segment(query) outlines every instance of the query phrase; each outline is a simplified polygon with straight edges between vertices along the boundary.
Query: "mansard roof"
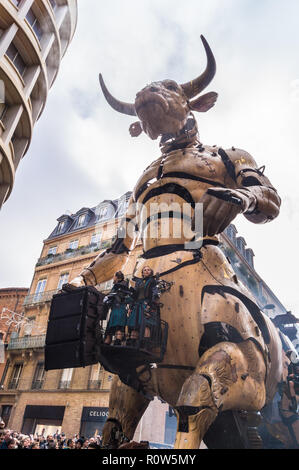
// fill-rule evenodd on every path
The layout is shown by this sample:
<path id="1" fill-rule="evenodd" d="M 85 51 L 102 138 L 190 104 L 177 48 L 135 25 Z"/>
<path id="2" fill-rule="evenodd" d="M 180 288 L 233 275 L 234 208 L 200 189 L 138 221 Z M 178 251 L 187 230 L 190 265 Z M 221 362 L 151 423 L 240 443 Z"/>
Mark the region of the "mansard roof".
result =
<path id="1" fill-rule="evenodd" d="M 69 213 L 65 213 L 57 218 L 57 224 L 47 239 L 51 239 L 63 235 L 75 232 L 84 228 L 91 227 L 99 223 L 113 219 L 122 216 L 126 208 L 129 199 L 131 195 L 131 192 L 127 192 L 118 199 L 110 200 L 104 200 L 96 206 L 91 208 L 83 207 L 73 214 Z M 85 219 L 80 217 L 85 215 Z"/>

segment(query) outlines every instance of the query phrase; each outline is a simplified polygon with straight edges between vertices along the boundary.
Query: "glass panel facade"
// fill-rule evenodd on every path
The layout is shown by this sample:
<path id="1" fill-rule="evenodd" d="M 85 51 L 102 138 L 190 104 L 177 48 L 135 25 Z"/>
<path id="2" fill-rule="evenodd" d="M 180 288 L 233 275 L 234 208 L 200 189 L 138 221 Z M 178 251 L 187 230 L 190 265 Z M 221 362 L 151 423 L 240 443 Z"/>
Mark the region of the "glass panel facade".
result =
<path id="1" fill-rule="evenodd" d="M 37 18 L 33 12 L 31 8 L 27 13 L 26 18 L 27 20 L 31 26 L 35 33 L 38 39 L 40 40 L 42 36 L 42 30 L 39 22 Z"/>
<path id="2" fill-rule="evenodd" d="M 21 55 L 18 50 L 13 43 L 11 43 L 6 52 L 6 54 L 10 59 L 13 63 L 19 72 L 21 76 L 23 76 L 26 69 L 26 65 Z"/>

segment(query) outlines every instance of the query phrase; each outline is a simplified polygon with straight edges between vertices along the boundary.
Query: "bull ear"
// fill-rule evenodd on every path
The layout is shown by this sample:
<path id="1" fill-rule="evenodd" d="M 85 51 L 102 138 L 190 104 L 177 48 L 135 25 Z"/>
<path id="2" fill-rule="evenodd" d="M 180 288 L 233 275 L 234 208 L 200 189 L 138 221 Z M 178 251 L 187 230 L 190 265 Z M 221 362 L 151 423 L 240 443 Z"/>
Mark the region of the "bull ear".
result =
<path id="1" fill-rule="evenodd" d="M 130 125 L 129 130 L 130 133 L 132 137 L 138 137 L 143 131 L 142 126 L 140 122 L 141 121 L 138 121 Z"/>
<path id="2" fill-rule="evenodd" d="M 189 104 L 190 109 L 196 111 L 201 112 L 205 112 L 209 110 L 209 109 L 213 107 L 219 95 L 215 92 L 210 92 L 201 96 L 196 99 L 192 100 Z"/>

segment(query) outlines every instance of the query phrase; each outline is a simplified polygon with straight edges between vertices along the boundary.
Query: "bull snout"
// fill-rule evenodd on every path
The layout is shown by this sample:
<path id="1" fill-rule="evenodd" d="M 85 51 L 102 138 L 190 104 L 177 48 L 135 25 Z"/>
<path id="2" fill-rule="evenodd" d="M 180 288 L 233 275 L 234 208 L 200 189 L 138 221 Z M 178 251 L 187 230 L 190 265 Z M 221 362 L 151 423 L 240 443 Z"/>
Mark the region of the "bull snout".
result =
<path id="1" fill-rule="evenodd" d="M 137 114 L 143 108 L 157 105 L 161 106 L 164 112 L 167 113 L 169 109 L 169 105 L 167 100 L 160 92 L 159 88 L 153 85 L 150 85 L 139 92 L 136 96 L 135 103 L 135 107 Z"/>

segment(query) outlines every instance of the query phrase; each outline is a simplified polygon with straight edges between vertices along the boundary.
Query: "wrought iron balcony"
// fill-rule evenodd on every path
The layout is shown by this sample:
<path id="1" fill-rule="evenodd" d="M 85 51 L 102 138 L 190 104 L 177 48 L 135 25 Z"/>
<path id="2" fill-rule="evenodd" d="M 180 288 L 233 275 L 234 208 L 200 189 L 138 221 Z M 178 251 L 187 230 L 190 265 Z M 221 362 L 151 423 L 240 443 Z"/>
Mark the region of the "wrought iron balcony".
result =
<path id="1" fill-rule="evenodd" d="M 40 380 L 34 380 L 32 383 L 31 389 L 36 390 L 42 389 L 44 381 L 44 379 Z"/>
<path id="2" fill-rule="evenodd" d="M 7 348 L 9 350 L 16 350 L 32 348 L 43 348 L 45 345 L 45 339 L 46 335 L 40 335 L 36 336 L 26 336 L 18 338 L 11 338 Z"/>
<path id="3" fill-rule="evenodd" d="M 68 381 L 60 381 L 58 387 L 58 389 L 66 389 L 70 388 L 71 382 L 71 380 L 66 380 Z"/>
<path id="4" fill-rule="evenodd" d="M 61 289 L 54 289 L 56 290 L 43 291 L 45 292 L 30 294 L 25 297 L 23 305 L 26 306 L 31 306 L 37 304 L 49 302 L 53 299 L 53 295 L 57 294 L 60 290 Z M 99 286 L 99 290 L 104 292 L 109 290 L 111 289 L 113 285 L 113 281 L 111 280 L 100 284 Z"/>
<path id="5" fill-rule="evenodd" d="M 74 249 L 67 249 L 65 252 L 56 254 L 51 254 L 38 259 L 36 266 L 41 266 L 65 260 L 71 258 L 76 257 L 90 253 L 96 252 L 100 250 L 106 249 L 110 247 L 112 243 L 113 239 L 109 239 L 104 241 L 100 243 L 95 243 L 85 246 Z"/>
<path id="6" fill-rule="evenodd" d="M 17 389 L 19 384 L 19 380 L 13 379 L 8 383 L 7 389 L 8 387 L 8 390 L 13 390 Z"/>
<path id="7" fill-rule="evenodd" d="M 43 389 L 44 379 L 40 380 L 24 379 L 12 379 L 6 384 L 8 385 L 3 385 L 3 390 L 19 390 L 24 391 L 35 390 L 39 390 Z"/>
<path id="8" fill-rule="evenodd" d="M 24 304 L 22 305 L 29 305 L 47 302 L 51 301 L 54 294 L 58 293 L 59 289 L 55 289 L 55 290 L 46 291 L 38 293 L 31 294 L 26 296 L 24 300 Z"/>

